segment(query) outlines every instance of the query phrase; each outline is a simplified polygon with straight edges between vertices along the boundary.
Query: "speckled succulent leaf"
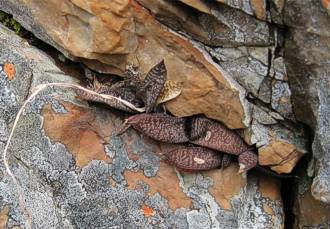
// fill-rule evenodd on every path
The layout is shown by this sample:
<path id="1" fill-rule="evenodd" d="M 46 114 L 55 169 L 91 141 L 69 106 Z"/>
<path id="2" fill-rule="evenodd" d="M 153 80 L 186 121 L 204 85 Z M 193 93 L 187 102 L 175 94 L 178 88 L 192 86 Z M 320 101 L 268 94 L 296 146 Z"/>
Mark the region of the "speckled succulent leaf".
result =
<path id="1" fill-rule="evenodd" d="M 148 73 L 143 82 L 143 87 L 139 90 L 138 94 L 141 95 L 145 105 L 147 113 L 152 112 L 156 104 L 157 99 L 164 87 L 166 80 L 166 78 L 167 72 L 165 64 L 163 59 L 162 61 L 152 68 Z"/>
<path id="2" fill-rule="evenodd" d="M 159 96 L 156 103 L 157 105 L 168 101 L 173 99 L 180 95 L 182 90 L 182 83 L 177 81 L 169 80 L 168 79 L 165 83 L 164 87 Z"/>
<path id="3" fill-rule="evenodd" d="M 125 76 L 126 80 L 125 81 L 132 85 L 137 86 L 135 87 L 140 88 L 143 84 L 143 83 L 140 78 L 139 73 L 137 70 L 137 68 L 131 65 L 129 65 L 128 67 L 127 65 L 125 72 Z"/>
<path id="4" fill-rule="evenodd" d="M 240 167 L 239 173 L 241 173 L 249 170 L 257 166 L 258 162 L 258 158 L 256 154 L 254 152 L 250 151 L 246 151 L 242 153 L 241 153 L 238 158 L 239 163 Z"/>
<path id="5" fill-rule="evenodd" d="M 164 154 L 168 161 L 179 169 L 185 171 L 199 171 L 208 170 L 221 167 L 222 163 L 222 154 L 218 152 L 206 148 L 200 147 L 182 147 L 175 149 Z"/>
<path id="6" fill-rule="evenodd" d="M 206 134 L 199 138 L 195 140 L 191 141 L 192 143 L 219 151 L 225 152 L 231 154 L 238 155 L 250 149 L 249 147 L 235 131 L 229 129 L 222 124 L 218 122 L 208 119 L 204 117 L 197 117 L 195 122 L 206 123 L 203 125 L 207 125 Z M 200 128 L 205 128 L 202 124 Z M 195 130 L 190 131 L 194 132 Z M 197 133 L 200 131 L 196 131 Z"/>
<path id="7" fill-rule="evenodd" d="M 185 124 L 185 128 L 186 134 L 190 141 L 192 141 L 196 140 L 200 138 L 205 138 L 207 135 L 208 126 L 212 123 L 211 122 L 209 119 L 205 118 L 202 116 L 194 116 L 186 118 Z"/>
<path id="8" fill-rule="evenodd" d="M 152 139 L 164 142 L 173 143 L 181 143 L 188 142 L 188 139 L 185 134 L 184 127 L 184 119 L 182 118 L 174 117 L 169 115 L 158 113 L 145 113 L 143 114 L 138 114 L 132 116 L 127 119 L 127 124 L 129 124 L 135 129 L 141 132 Z"/>

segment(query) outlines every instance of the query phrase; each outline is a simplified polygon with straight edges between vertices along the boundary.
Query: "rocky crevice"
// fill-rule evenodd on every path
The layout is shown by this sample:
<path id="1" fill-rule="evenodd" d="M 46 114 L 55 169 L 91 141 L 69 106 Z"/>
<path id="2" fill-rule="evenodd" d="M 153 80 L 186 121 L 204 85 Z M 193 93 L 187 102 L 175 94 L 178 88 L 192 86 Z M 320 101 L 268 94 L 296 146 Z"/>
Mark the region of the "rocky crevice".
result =
<path id="1" fill-rule="evenodd" d="M 8 49 L 2 49 L 1 67 L 8 63 L 15 64 L 17 78 L 22 78 L 22 66 L 33 74 L 25 79 L 31 79 L 33 87 L 42 82 L 57 81 L 85 81 L 79 61 L 98 72 L 107 73 L 101 77 L 121 76 L 126 66 L 133 63 L 143 75 L 160 58 L 164 58 L 169 71 L 169 78 L 183 83 L 183 91 L 179 97 L 164 104 L 173 115 L 186 116 L 202 112 L 232 128 L 244 128 L 239 132 L 247 143 L 258 147 L 260 163 L 279 173 L 302 171 L 300 177 L 307 177 L 304 166 L 308 152 L 313 152 L 316 159 L 316 178 L 312 187 L 303 180 L 295 181 L 294 189 L 284 187 L 292 184 L 293 180 L 282 180 L 282 199 L 279 186 L 276 182 L 266 182 L 256 173 L 245 179 L 234 176 L 235 166 L 224 170 L 194 175 L 171 172 L 171 167 L 164 165 L 157 153 L 166 150 L 168 146 L 137 137 L 131 132 L 122 139 L 115 139 L 112 135 L 103 136 L 110 141 L 104 148 L 88 151 L 90 144 L 98 144 L 101 135 L 119 123 L 118 117 L 105 115 L 104 107 L 87 113 L 79 108 L 81 104 L 63 90 L 55 90 L 65 101 L 73 104 L 67 112 L 82 123 L 86 122 L 85 117 L 96 117 L 97 122 L 104 122 L 104 117 L 112 120 L 108 127 L 94 124 L 92 133 L 86 129 L 75 130 L 74 123 L 66 122 L 66 129 L 45 132 L 55 145 L 61 144 L 66 147 L 73 160 L 71 165 L 76 178 L 67 170 L 57 173 L 45 170 L 49 165 L 36 156 L 51 153 L 43 147 L 32 148 L 35 155 L 29 155 L 22 151 L 16 151 L 26 157 L 26 167 L 15 160 L 16 152 L 12 160 L 15 165 L 15 173 L 32 181 L 42 191 L 41 178 L 28 173 L 29 167 L 52 180 L 50 184 L 46 182 L 48 194 L 25 193 L 29 210 L 35 206 L 31 201 L 42 196 L 60 208 L 53 211 L 53 222 L 42 222 L 43 213 L 33 218 L 37 228 L 44 223 L 51 227 L 57 225 L 78 227 L 110 225 L 114 222 L 148 226 L 157 225 L 162 228 L 176 225 L 181 228 L 200 228 L 202 222 L 209 227 L 220 227 L 219 221 L 223 223 L 224 228 L 254 228 L 262 222 L 270 228 L 299 228 L 303 226 L 328 225 L 328 219 L 317 222 L 310 213 L 305 212 L 306 203 L 313 203 L 316 209 L 324 213 L 328 207 L 312 199 L 311 194 L 325 203 L 328 197 L 327 187 L 327 126 L 324 116 L 329 106 L 325 89 L 328 82 L 322 76 L 326 74 L 327 50 L 326 11 L 320 3 L 300 3 L 294 7 L 291 2 L 284 5 L 284 1 L 242 1 L 237 5 L 229 0 L 210 3 L 183 0 L 177 4 L 163 0 L 153 1 L 141 0 L 115 5 L 109 4 L 106 9 L 98 5 L 75 4 L 62 0 L 63 4 L 69 7 L 63 11 L 56 2 L 47 6 L 38 4 L 33 1 L 17 14 L 18 2 L 0 3 L 0 9 L 13 14 L 28 29 L 41 38 L 43 43 L 30 38 L 33 44 L 57 60 L 57 67 L 44 60 L 44 55 L 29 51 L 20 54 L 24 58 L 33 60 L 33 66 L 8 57 Z M 31 117 L 24 117 L 28 122 L 33 115 L 39 118 L 43 109 L 43 119 L 62 121 L 63 102 L 55 102 L 43 92 L 30 109 Z M 157 186 L 163 182 L 161 176 L 172 176 L 175 192 L 184 192 L 186 202 L 182 202 Z M 73 15 L 76 20 L 69 20 L 65 31 L 53 25 L 63 23 L 62 18 L 44 14 L 50 5 L 57 12 Z M 2 78 L 21 102 L 25 96 L 17 96 L 17 80 L 11 81 L 7 71 L 2 67 Z M 11 207 L 9 225 L 24 225 L 24 220 L 15 207 Z M 94 213 L 99 214 L 94 224 L 82 219 L 91 209 L 95 209 Z M 301 11 L 311 18 L 316 17 L 319 21 L 313 25 L 299 17 Z M 93 184 L 89 178 L 83 179 L 84 173 L 96 172 L 95 182 L 103 184 Z M 15 206 L 15 198 L 7 196 L 1 206 Z M 87 27 L 94 28 L 93 33 L 86 37 L 76 36 Z M 82 200 L 71 197 L 83 185 L 90 190 L 81 191 Z M 302 44 L 308 38 L 316 38 L 320 46 Z M 65 132 L 78 134 L 78 140 L 74 141 L 65 138 Z M 119 196 L 119 201 L 107 208 L 102 202 L 111 204 L 111 195 Z M 135 201 L 136 206 L 118 207 L 128 199 Z M 247 208 L 251 212 L 262 212 L 251 219 L 245 215 Z M 10 189 L 10 181 L 4 177 L 1 186 Z M 55 23 L 46 24 L 42 21 L 44 17 L 52 18 Z M 299 90 L 304 90 L 305 101 L 299 101 Z M 296 78 L 304 72 L 308 73 L 303 82 Z M 317 96 L 310 85 L 316 85 L 321 94 Z M 52 108 L 45 110 L 45 101 L 52 103 Z M 305 186 L 304 192 L 295 192 L 300 186 Z M 78 180 L 77 185 L 70 186 L 69 181 Z M 138 183 L 131 183 L 134 177 L 142 181 Z M 56 33 L 64 35 L 68 40 L 57 37 Z M 111 40 L 119 46 L 107 43 L 103 40 Z M 122 141 L 120 149 L 116 149 L 118 141 Z M 132 208 L 129 214 L 125 213 L 126 207 Z M 6 42 L 11 48 L 18 44 Z M 313 129 L 307 129 L 304 123 L 311 125 Z M 126 150 L 126 157 L 118 156 Z M 37 6 L 41 11 L 30 11 Z M 2 41 L 6 41 L 6 35 L 1 35 Z M 91 138 L 99 129 L 103 131 Z M 310 137 L 314 139 L 312 151 Z M 65 174 L 67 180 L 61 178 L 60 174 Z M 306 56 L 310 47 L 312 55 Z M 8 98 L 2 95 L 0 102 Z M 306 103 L 306 110 L 300 105 Z M 48 76 L 41 78 L 42 72 Z M 4 115 L 9 115 L 5 107 Z M 14 140 L 20 148 L 19 140 Z M 236 184 L 231 184 L 230 180 L 235 180 Z M 88 42 L 90 50 L 85 49 Z M 18 130 L 26 128 L 23 124 Z M 126 222 L 122 216 L 129 217 Z M 24 91 L 30 91 L 29 85 Z M 64 160 L 58 156 L 55 160 Z M 4 131 L 0 136 L 7 136 Z M 52 48 L 56 47 L 62 54 Z M 138 175 L 141 169 L 143 175 Z"/>

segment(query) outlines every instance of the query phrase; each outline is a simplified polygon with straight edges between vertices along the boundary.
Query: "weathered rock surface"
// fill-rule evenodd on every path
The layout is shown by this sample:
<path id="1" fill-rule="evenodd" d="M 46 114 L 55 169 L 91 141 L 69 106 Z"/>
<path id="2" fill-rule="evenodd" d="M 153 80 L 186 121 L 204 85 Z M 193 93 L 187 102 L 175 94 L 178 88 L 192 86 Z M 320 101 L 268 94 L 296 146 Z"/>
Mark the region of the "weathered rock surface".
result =
<path id="1" fill-rule="evenodd" d="M 304 129 L 300 126 L 291 126 L 293 125 L 284 126 L 280 124 L 263 125 L 260 123 L 265 122 L 263 123 L 274 121 L 274 119 L 269 120 L 269 116 L 264 117 L 262 121 L 260 121 L 260 117 L 253 116 L 256 117 L 252 122 L 250 128 L 246 129 L 242 135 L 247 142 L 251 144 L 256 144 L 258 148 L 259 156 L 259 164 L 266 166 L 270 166 L 271 169 L 279 173 L 290 173 L 293 169 L 301 157 L 307 153 L 308 143 Z M 256 113 L 258 111 L 255 109 Z"/>
<path id="2" fill-rule="evenodd" d="M 243 11 L 248 14 L 256 16 L 258 19 L 265 20 L 267 15 L 266 8 L 266 0 L 238 0 L 240 1 L 234 0 L 217 0 L 217 2 L 223 3 L 235 8 L 239 9 Z"/>
<path id="3" fill-rule="evenodd" d="M 288 37 L 285 44 L 285 58 L 288 69 L 288 74 L 292 92 L 296 118 L 301 121 L 309 125 L 314 131 L 314 137 L 312 150 L 314 156 L 317 160 L 316 171 L 317 175 L 312 186 L 312 193 L 315 198 L 324 202 L 330 203 L 330 140 L 330 126 L 329 122 L 330 102 L 330 64 L 330 18 L 325 9 L 321 5 L 321 1 L 288 1 L 284 9 L 284 21 L 289 27 Z"/>
<path id="4" fill-rule="evenodd" d="M 245 129 L 243 135 L 246 141 L 250 144 L 255 144 L 259 149 L 259 160 L 261 165 L 270 166 L 271 169 L 279 173 L 287 173 L 291 172 L 301 157 L 308 152 L 307 138 L 302 126 L 292 124 L 284 121 L 285 119 L 295 121 L 292 109 L 291 94 L 287 80 L 287 74 L 283 58 L 273 58 L 269 59 L 273 52 L 272 48 L 262 47 L 240 47 L 238 48 L 207 48 L 211 55 L 219 61 L 219 65 L 226 71 L 252 95 L 253 99 L 262 101 L 264 103 L 258 103 L 252 107 L 251 111 L 252 115 L 252 121 L 249 128 Z"/>
<path id="5" fill-rule="evenodd" d="M 130 130 L 121 137 L 112 135 L 122 121 L 122 115 L 110 109 L 94 106 L 88 106 L 86 102 L 77 100 L 73 92 L 68 89 L 50 87 L 38 95 L 26 108 L 18 122 L 7 155 L 7 160 L 0 162 L 0 225 L 9 228 L 17 227 L 48 228 L 107 228 L 111 227 L 178 228 L 282 228 L 284 223 L 283 207 L 280 195 L 280 185 L 277 181 L 250 173 L 247 180 L 236 174 L 238 167 L 234 164 L 226 169 L 193 174 L 179 173 L 171 166 L 163 162 L 160 153 L 174 146 L 159 144 Z M 2 68 L 0 76 L 1 102 L 0 113 L 0 151 L 2 155 L 16 114 L 28 93 L 41 83 L 50 82 L 76 82 L 73 78 L 69 77 L 56 67 L 49 57 L 35 49 L 0 25 L 0 64 L 9 63 L 17 70 L 11 81 L 6 73 Z M 8 173 L 8 168 L 17 180 L 16 184 Z"/>
<path id="6" fill-rule="evenodd" d="M 301 175 L 297 185 L 294 192 L 294 211 L 295 217 L 294 228 L 330 228 L 330 206 L 316 199 L 312 196 L 311 191 L 312 178 L 307 176 L 306 172 L 304 172 Z"/>
<path id="7" fill-rule="evenodd" d="M 89 59 L 86 63 L 97 68 L 93 63 L 104 63 L 109 72 L 122 74 L 127 64 L 136 64 L 144 76 L 152 66 L 164 59 L 168 72 L 168 79 L 183 82 L 183 88 L 180 96 L 166 104 L 168 110 L 178 116 L 188 116 L 193 114 L 204 113 L 209 117 L 222 121 L 231 128 L 242 128 L 248 126 L 249 118 L 248 105 L 244 99 L 245 90 L 235 83 L 230 76 L 225 75 L 219 67 L 212 61 L 210 57 L 193 43 L 164 27 L 152 17 L 147 10 L 134 1 L 122 1 L 105 6 L 101 2 L 61 1 L 50 1 L 43 5 L 38 4 L 38 1 L 31 1 L 26 4 L 20 1 L 13 0 L 6 2 L 1 2 L 0 8 L 4 9 L 15 15 L 20 22 L 29 29 L 40 28 L 36 36 L 53 45 L 63 52 L 75 57 Z M 265 34 L 269 34 L 267 28 L 258 28 Z M 254 29 L 250 34 L 258 34 Z"/>
<path id="8" fill-rule="evenodd" d="M 240 11 L 227 6 L 227 5 L 208 2 L 207 4 L 203 4 L 196 2 L 182 1 L 186 4 L 198 10 L 197 13 L 186 7 L 183 7 L 173 1 L 159 0 L 155 1 L 147 0 L 136 0 L 141 4 L 152 12 L 159 21 L 176 31 L 187 33 L 203 43 L 214 46 L 239 46 L 243 45 L 254 46 L 265 46 L 273 44 L 273 36 L 267 23 L 258 20 Z"/>
<path id="9" fill-rule="evenodd" d="M 35 0 L 11 0 L 0 2 L 0 9 L 13 14 L 23 26 L 47 43 L 55 47 L 71 60 L 79 61 L 98 71 L 122 76 L 127 65 L 138 66 L 142 79 L 151 68 L 164 58 L 168 73 L 168 79 L 182 86 L 181 95 L 165 104 L 167 110 L 176 116 L 186 116 L 203 113 L 231 128 L 238 129 L 245 142 L 258 148 L 259 164 L 269 167 L 278 173 L 290 173 L 301 158 L 312 148 L 314 160 L 309 169 L 309 176 L 315 176 L 312 184 L 302 181 L 305 191 L 296 195 L 296 227 L 329 225 L 326 203 L 330 203 L 330 128 L 328 118 L 330 110 L 330 45 L 329 1 L 269 0 L 170 1 L 166 0 L 98 1 L 52 0 L 45 3 Z M 32 222 L 43 227 L 108 227 L 123 224 L 137 227 L 218 228 L 282 228 L 284 219 L 278 182 L 251 173 L 246 180 L 236 175 L 237 167 L 233 165 L 227 169 L 195 174 L 181 174 L 162 161 L 161 152 L 171 149 L 171 145 L 162 145 L 138 135 L 132 129 L 121 137 L 111 135 L 125 116 L 101 107 L 91 106 L 74 98 L 74 92 L 69 90 L 49 88 L 30 104 L 19 123 L 10 148 L 10 167 L 19 181 L 21 189 L 16 187 L 2 165 L 0 201 L 0 227 L 28 224 L 27 218 L 32 216 Z M 45 56 L 17 38 L 10 41 L 7 30 L 1 34 L 0 85 L 0 153 L 6 142 L 15 114 L 31 89 L 42 82 L 63 81 L 73 83 L 74 79 L 64 74 Z M 20 189 L 24 196 L 27 214 L 35 205 L 40 209 L 28 215 L 22 212 L 18 200 Z M 314 212 L 319 212 L 321 219 L 316 219 Z M 308 204 L 313 204 L 312 211 L 308 211 Z M 312 128 L 307 131 L 302 123 Z M 49 205 L 46 213 L 41 210 Z M 314 138 L 311 146 L 310 137 Z"/>
<path id="10" fill-rule="evenodd" d="M 20 0 L 12 0 L 0 3 L 0 8 L 13 14 L 27 29 L 71 58 L 80 61 L 101 72 L 110 72 L 121 75 L 128 63 L 137 65 L 143 77 L 150 68 L 164 58 L 168 73 L 168 80 L 174 80 L 183 86 L 180 96 L 166 103 L 166 109 L 176 116 L 186 116 L 202 113 L 209 117 L 220 121 L 230 128 L 248 128 L 244 137 L 248 143 L 263 147 L 262 152 L 274 152 L 274 145 L 281 145 L 284 140 L 286 149 L 281 153 L 281 157 L 290 159 L 279 160 L 269 156 L 261 161 L 266 165 L 272 165 L 276 172 L 282 173 L 291 171 L 302 155 L 306 152 L 304 136 L 297 136 L 286 123 L 286 119 L 295 121 L 291 101 L 291 93 L 288 82 L 283 58 L 275 56 L 275 41 L 280 40 L 272 31 L 278 31 L 264 20 L 264 1 L 241 1 L 237 4 L 232 1 L 211 2 L 195 1 L 182 1 L 182 4 L 164 0 L 151 1 L 145 0 L 113 2 L 109 4 L 98 2 L 66 1 L 49 1 L 45 6 L 33 0 L 22 3 Z M 252 98 L 265 104 L 250 102 L 245 98 L 248 93 Z M 280 13 L 283 7 L 281 1 L 273 1 Z M 229 46 L 216 48 L 206 46 L 203 44 Z M 275 166 L 284 164 L 285 170 Z M 288 133 L 289 137 L 280 133 Z"/>

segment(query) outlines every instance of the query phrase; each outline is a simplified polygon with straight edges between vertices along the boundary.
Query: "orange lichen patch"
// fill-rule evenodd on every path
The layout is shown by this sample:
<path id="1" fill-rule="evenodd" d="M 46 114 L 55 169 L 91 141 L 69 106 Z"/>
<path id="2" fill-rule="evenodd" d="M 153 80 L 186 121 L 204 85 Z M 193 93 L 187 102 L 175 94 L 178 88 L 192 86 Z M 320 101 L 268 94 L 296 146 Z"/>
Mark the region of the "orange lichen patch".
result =
<path id="1" fill-rule="evenodd" d="M 238 194 L 242 188 L 246 185 L 246 179 L 241 176 L 237 174 L 238 168 L 237 164 L 234 164 L 224 169 L 220 169 L 203 172 L 203 175 L 211 178 L 214 182 L 213 186 L 209 188 L 209 191 L 216 200 L 219 205 L 224 209 L 231 210 L 232 208 L 231 204 L 231 200 L 233 196 Z"/>
<path id="2" fill-rule="evenodd" d="M 322 0 L 322 4 L 325 9 L 330 9 L 330 0 Z"/>
<path id="3" fill-rule="evenodd" d="M 182 190 L 179 185 L 179 180 L 173 167 L 162 162 L 161 162 L 159 171 L 155 177 L 145 177 L 142 171 L 136 172 L 128 171 L 127 169 L 124 173 L 124 176 L 128 184 L 128 189 L 136 189 L 138 181 L 142 181 L 149 185 L 149 195 L 154 195 L 152 194 L 159 193 L 163 197 L 167 199 L 170 207 L 173 211 L 179 208 L 192 208 L 192 200 L 188 197 L 186 195 Z"/>
<path id="4" fill-rule="evenodd" d="M 143 205 L 141 209 L 145 217 L 150 217 L 155 215 L 155 211 L 150 207 L 146 205 Z"/>
<path id="5" fill-rule="evenodd" d="M 7 227 L 6 224 L 7 226 L 8 216 L 9 208 L 10 207 L 6 206 L 1 210 L 0 215 L 0 228 L 7 228 Z"/>
<path id="6" fill-rule="evenodd" d="M 16 73 L 16 70 L 14 64 L 10 63 L 6 63 L 2 65 L 4 66 L 3 67 L 4 71 L 6 74 L 8 78 L 8 80 L 12 80 L 14 77 Z"/>
<path id="7" fill-rule="evenodd" d="M 104 151 L 104 145 L 108 136 L 104 133 L 110 133 L 111 126 L 109 123 L 105 123 L 98 120 L 94 113 L 88 109 L 76 106 L 70 103 L 63 102 L 63 104 L 69 113 L 63 114 L 54 112 L 49 104 L 43 108 L 44 128 L 46 135 L 50 137 L 54 141 L 60 142 L 65 145 L 74 155 L 77 165 L 81 167 L 85 166 L 92 160 L 103 160 L 111 164 L 111 158 L 107 157 Z"/>
<path id="8" fill-rule="evenodd" d="M 259 190 L 261 193 L 263 197 L 269 198 L 273 200 L 281 200 L 280 185 L 280 181 L 279 181 L 276 179 L 268 177 L 260 177 L 259 184 Z"/>

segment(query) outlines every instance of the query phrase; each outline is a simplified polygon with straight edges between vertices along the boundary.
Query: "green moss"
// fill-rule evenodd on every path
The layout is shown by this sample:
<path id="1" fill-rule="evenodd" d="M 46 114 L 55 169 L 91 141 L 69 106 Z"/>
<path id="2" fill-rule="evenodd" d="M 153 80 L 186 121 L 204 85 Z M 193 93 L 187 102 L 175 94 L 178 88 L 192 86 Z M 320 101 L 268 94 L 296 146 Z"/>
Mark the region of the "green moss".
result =
<path id="1" fill-rule="evenodd" d="M 2 11 L 0 11 L 0 23 L 1 23 L 12 30 L 15 31 L 16 34 L 19 34 L 22 30 L 22 26 L 10 15 Z"/>

